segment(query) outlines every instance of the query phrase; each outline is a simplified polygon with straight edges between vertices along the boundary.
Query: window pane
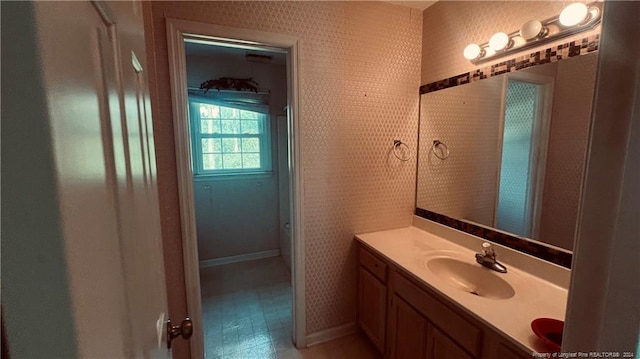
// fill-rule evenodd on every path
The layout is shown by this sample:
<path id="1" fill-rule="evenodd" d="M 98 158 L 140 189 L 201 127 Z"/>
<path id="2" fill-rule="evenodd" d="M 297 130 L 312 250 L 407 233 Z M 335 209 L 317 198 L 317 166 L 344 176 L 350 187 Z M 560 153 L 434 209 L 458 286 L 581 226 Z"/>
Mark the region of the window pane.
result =
<path id="1" fill-rule="evenodd" d="M 203 134 L 209 134 L 220 133 L 220 120 L 201 120 L 200 132 Z"/>
<path id="2" fill-rule="evenodd" d="M 245 152 L 260 152 L 260 143 L 259 138 L 243 138 L 242 141 L 242 151 Z"/>
<path id="3" fill-rule="evenodd" d="M 247 134 L 261 134 L 259 121 L 251 120 L 243 120 L 241 124 L 242 128 L 242 132 L 240 133 Z"/>
<path id="4" fill-rule="evenodd" d="M 210 118 L 210 109 L 208 106 L 204 105 L 200 105 L 199 110 L 200 108 L 200 117 L 203 118 Z"/>
<path id="5" fill-rule="evenodd" d="M 239 119 L 239 110 L 237 109 L 225 107 L 220 107 L 220 114 L 221 118 L 226 119 Z"/>
<path id="6" fill-rule="evenodd" d="M 247 153 L 243 154 L 243 168 L 248 169 L 259 169 L 260 167 L 260 155 L 257 153 Z"/>
<path id="7" fill-rule="evenodd" d="M 206 139 L 202 139 L 202 152 L 205 153 L 222 152 L 221 143 L 221 139 L 213 139 L 210 138 Z"/>
<path id="8" fill-rule="evenodd" d="M 227 153 L 240 153 L 241 151 L 241 143 L 239 138 L 226 138 L 222 139 L 222 152 Z M 225 166 L 226 168 L 226 163 Z"/>
<path id="9" fill-rule="evenodd" d="M 241 169 L 242 167 L 242 155 L 240 154 L 223 154 L 223 161 L 224 169 Z"/>
<path id="10" fill-rule="evenodd" d="M 240 121 L 238 120 L 222 120 L 221 123 L 221 133 L 226 134 L 239 134 L 240 132 Z"/>
<path id="11" fill-rule="evenodd" d="M 193 139 L 197 145 L 195 150 L 201 159 L 200 170 L 211 173 L 227 170 L 242 172 L 242 170 L 258 170 L 262 168 L 262 157 L 270 155 L 261 153 L 266 144 L 263 137 L 267 126 L 265 122 L 266 116 L 258 112 L 242 110 L 237 108 L 212 105 L 193 101 L 191 108 L 199 111 L 199 119 L 197 112 L 194 116 L 199 122 L 194 122 L 193 126 L 197 126 L 197 133 L 193 133 Z"/>
<path id="12" fill-rule="evenodd" d="M 256 112 L 250 111 L 240 110 L 240 118 L 243 119 L 258 119 L 258 115 L 260 115 Z"/>
<path id="13" fill-rule="evenodd" d="M 210 170 L 221 169 L 222 167 L 222 155 L 220 154 L 204 154 L 203 157 L 203 170 Z"/>
<path id="14" fill-rule="evenodd" d="M 200 104 L 200 117 L 203 118 L 219 118 L 220 107 L 218 106 L 204 104 Z"/>

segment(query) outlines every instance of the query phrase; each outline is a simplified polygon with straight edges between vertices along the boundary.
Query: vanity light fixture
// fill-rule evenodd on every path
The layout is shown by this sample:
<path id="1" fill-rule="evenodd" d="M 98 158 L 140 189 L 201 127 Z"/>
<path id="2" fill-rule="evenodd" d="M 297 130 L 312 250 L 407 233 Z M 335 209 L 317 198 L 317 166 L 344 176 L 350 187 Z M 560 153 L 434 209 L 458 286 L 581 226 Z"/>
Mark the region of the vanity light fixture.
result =
<path id="1" fill-rule="evenodd" d="M 496 52 L 501 51 L 508 48 L 512 43 L 511 39 L 510 39 L 509 35 L 503 32 L 498 32 L 493 35 L 490 39 L 488 44 L 490 49 Z"/>
<path id="2" fill-rule="evenodd" d="M 532 20 L 525 22 L 520 29 L 511 33 L 499 32 L 493 34 L 488 42 L 481 44 L 471 44 L 464 48 L 463 54 L 465 58 L 475 64 L 497 58 L 512 52 L 522 50 L 540 45 L 595 28 L 600 23 L 603 4 L 597 1 L 590 4 L 578 2 L 572 3 L 566 6 L 559 15 L 542 21 Z"/>
<path id="3" fill-rule="evenodd" d="M 519 34 L 525 41 L 529 41 L 546 36 L 548 29 L 547 27 L 543 26 L 541 22 L 537 20 L 530 20 L 523 24 L 519 31 Z"/>
<path id="4" fill-rule="evenodd" d="M 483 51 L 479 45 L 475 44 L 469 44 L 464 50 L 464 57 L 468 60 L 474 60 L 482 55 L 483 55 Z"/>
<path id="5" fill-rule="evenodd" d="M 587 6 L 583 3 L 576 2 L 569 5 L 564 8 L 561 12 L 559 16 L 559 20 L 560 24 L 566 27 L 574 26 L 579 24 L 586 20 L 589 14 L 589 10 Z"/>

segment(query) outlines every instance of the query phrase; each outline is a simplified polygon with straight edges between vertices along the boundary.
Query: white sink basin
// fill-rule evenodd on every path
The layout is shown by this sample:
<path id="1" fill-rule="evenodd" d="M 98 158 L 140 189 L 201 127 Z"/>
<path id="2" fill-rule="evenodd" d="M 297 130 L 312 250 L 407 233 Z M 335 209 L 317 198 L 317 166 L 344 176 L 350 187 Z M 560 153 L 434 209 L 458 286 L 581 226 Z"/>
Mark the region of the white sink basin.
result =
<path id="1" fill-rule="evenodd" d="M 427 268 L 440 279 L 456 289 L 478 296 L 486 298 L 499 300 L 511 298 L 516 294 L 513 288 L 507 281 L 499 277 L 501 274 L 477 264 L 468 263 L 458 259 L 450 257 L 435 257 L 425 259 L 425 264 Z"/>

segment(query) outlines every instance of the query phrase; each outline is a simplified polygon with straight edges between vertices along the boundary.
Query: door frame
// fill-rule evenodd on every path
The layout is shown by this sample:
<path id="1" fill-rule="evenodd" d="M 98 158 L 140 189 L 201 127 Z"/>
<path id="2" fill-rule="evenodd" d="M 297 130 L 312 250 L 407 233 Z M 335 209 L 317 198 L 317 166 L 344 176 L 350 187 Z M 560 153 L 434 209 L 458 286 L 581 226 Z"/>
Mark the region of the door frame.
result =
<path id="1" fill-rule="evenodd" d="M 496 187 L 496 199 L 494 209 L 494 227 L 497 226 L 500 183 L 504 134 L 504 125 L 506 118 L 506 108 L 507 92 L 509 80 L 531 83 L 539 86 L 539 90 L 542 94 L 537 102 L 536 112 L 534 116 L 537 124 L 534 124 L 532 135 L 532 147 L 531 156 L 536 155 L 528 160 L 530 168 L 533 160 L 535 171 L 533 179 L 529 179 L 531 184 L 527 191 L 527 199 L 533 199 L 533 203 L 527 203 L 527 227 L 530 232 L 529 238 L 538 238 L 540 229 L 542 205 L 547 156 L 551 122 L 551 116 L 553 109 L 554 78 L 546 75 L 524 72 L 508 73 L 503 79 L 502 104 L 498 150 L 498 165 Z"/>
<path id="2" fill-rule="evenodd" d="M 199 267 L 197 244 L 190 137 L 190 129 L 188 116 L 186 66 L 184 39 L 200 38 L 204 41 L 242 45 L 248 47 L 252 46 L 283 49 L 287 51 L 288 113 L 288 126 L 289 166 L 292 248 L 292 294 L 293 340 L 297 348 L 306 347 L 305 279 L 305 261 L 303 223 L 303 180 L 301 132 L 302 115 L 300 97 L 300 54 L 301 42 L 299 38 L 286 35 L 199 22 L 167 18 L 166 22 L 173 115 L 173 122 L 180 211 L 187 307 L 189 315 L 194 320 L 194 332 L 190 342 L 192 358 L 204 358 L 204 338 L 202 318 L 202 306 L 200 294 Z"/>

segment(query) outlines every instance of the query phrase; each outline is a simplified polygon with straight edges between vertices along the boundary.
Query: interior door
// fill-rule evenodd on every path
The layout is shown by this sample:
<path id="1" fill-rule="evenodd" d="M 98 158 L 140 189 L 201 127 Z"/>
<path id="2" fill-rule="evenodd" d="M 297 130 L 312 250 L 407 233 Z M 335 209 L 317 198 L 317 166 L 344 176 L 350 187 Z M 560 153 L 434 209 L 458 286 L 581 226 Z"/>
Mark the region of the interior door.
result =
<path id="1" fill-rule="evenodd" d="M 111 119 L 114 147 L 118 197 L 119 201 L 121 236 L 121 248 L 124 268 L 133 353 L 135 357 L 144 357 L 152 353 L 156 356 L 168 357 L 164 324 L 167 319 L 167 305 L 158 202 L 155 153 L 149 92 L 146 72 L 145 45 L 141 3 L 136 1 L 101 3 L 99 7 L 108 8 L 113 15 L 111 43 L 114 47 L 119 72 L 118 81 L 120 116 Z"/>
<path id="2" fill-rule="evenodd" d="M 152 125 L 145 65 L 145 50 L 142 11 L 140 1 L 108 2 L 36 2 L 35 9 L 44 80 L 47 91 L 55 160 L 59 182 L 59 199 L 63 214 L 72 300 L 74 309 L 80 357 L 142 357 L 169 358 L 171 354 L 166 342 L 167 303 L 161 239 Z"/>

